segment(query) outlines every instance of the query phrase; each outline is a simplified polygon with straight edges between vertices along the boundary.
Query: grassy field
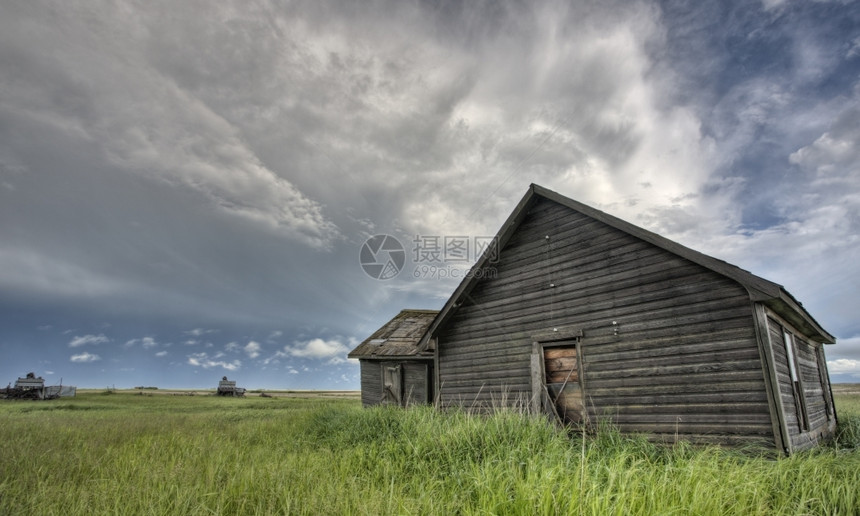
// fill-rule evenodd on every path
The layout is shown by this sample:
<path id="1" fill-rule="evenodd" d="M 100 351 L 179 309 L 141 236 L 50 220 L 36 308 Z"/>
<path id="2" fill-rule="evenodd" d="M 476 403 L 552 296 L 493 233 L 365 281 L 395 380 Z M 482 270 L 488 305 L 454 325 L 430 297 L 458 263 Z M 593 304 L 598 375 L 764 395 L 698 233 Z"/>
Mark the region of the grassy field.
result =
<path id="1" fill-rule="evenodd" d="M 606 431 L 585 439 L 567 437 L 545 422 L 506 412 L 484 419 L 460 413 L 442 414 L 430 409 L 362 409 L 356 399 L 309 397 L 229 398 L 94 392 L 51 402 L 0 402 L 0 514 L 55 515 L 86 514 L 589 514 L 860 514 L 860 450 L 850 449 L 860 444 L 860 392 L 837 393 L 841 433 L 839 443 L 784 459 L 713 448 L 661 447 Z"/>

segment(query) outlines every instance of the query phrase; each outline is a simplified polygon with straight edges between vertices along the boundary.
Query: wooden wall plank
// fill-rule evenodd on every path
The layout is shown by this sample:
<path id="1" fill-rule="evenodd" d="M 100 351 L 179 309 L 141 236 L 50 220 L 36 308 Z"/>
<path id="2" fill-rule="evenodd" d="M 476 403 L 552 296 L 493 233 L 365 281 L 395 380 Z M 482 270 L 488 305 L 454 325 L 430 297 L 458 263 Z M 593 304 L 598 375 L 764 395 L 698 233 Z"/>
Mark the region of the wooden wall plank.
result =
<path id="1" fill-rule="evenodd" d="M 378 361 L 363 360 L 359 360 L 360 367 L 361 398 L 363 406 L 367 407 L 380 404 L 382 399 L 382 379 L 380 366 Z"/>

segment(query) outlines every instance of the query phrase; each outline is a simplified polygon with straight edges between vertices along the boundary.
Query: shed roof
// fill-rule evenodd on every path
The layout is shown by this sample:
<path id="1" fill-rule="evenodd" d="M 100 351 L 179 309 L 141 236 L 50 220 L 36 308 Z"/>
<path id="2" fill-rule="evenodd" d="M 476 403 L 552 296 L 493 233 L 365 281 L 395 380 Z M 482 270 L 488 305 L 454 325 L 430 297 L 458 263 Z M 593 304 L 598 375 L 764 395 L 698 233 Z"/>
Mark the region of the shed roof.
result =
<path id="1" fill-rule="evenodd" d="M 820 326 L 792 295 L 780 285 L 755 275 L 741 268 L 689 248 L 652 232 L 533 183 L 496 235 L 495 245 L 502 249 L 535 203 L 540 199 L 547 199 L 579 212 L 713 271 L 734 280 L 747 289 L 752 301 L 763 303 L 809 337 L 823 343 L 835 343 L 835 338 Z M 418 346 L 426 350 L 437 330 L 454 312 L 464 296 L 468 295 L 480 279 L 481 275 L 467 274 L 429 327 Z M 484 267 L 493 256 L 497 256 L 495 248 L 488 248 L 471 269 L 476 270 Z"/>
<path id="2" fill-rule="evenodd" d="M 432 350 L 422 350 L 418 348 L 418 343 L 438 313 L 438 310 L 404 309 L 360 344 L 348 354 L 348 358 L 395 358 L 399 357 L 432 358 Z"/>

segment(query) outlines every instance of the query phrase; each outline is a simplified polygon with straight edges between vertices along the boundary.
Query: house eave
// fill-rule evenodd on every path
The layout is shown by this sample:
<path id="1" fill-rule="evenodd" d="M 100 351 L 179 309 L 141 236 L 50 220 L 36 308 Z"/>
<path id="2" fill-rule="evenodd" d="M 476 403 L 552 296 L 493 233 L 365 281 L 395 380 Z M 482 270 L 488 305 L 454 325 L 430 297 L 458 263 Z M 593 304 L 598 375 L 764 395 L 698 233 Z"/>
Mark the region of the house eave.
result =
<path id="1" fill-rule="evenodd" d="M 418 354 L 414 355 L 348 355 L 348 358 L 362 360 L 372 360 L 383 361 L 394 360 L 401 361 L 412 360 L 433 361 L 434 355 L 432 354 Z"/>

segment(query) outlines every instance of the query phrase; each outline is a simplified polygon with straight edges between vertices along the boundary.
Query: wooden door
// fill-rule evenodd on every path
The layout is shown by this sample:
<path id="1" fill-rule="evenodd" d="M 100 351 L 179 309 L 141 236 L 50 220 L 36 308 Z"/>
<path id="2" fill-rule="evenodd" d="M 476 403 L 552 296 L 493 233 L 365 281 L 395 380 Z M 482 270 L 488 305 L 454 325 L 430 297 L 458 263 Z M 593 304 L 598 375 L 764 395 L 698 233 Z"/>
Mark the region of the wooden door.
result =
<path id="1" fill-rule="evenodd" d="M 402 404 L 402 368 L 401 364 L 389 365 L 382 363 L 383 373 L 383 394 L 382 398 L 383 403 Z"/>
<path id="2" fill-rule="evenodd" d="M 564 424 L 580 424 L 584 418 L 583 412 L 584 408 L 582 390 L 579 377 L 579 366 L 575 341 L 556 346 L 543 348 L 543 358 L 547 391 L 550 397 L 550 401 L 554 403 L 556 411 Z"/>

